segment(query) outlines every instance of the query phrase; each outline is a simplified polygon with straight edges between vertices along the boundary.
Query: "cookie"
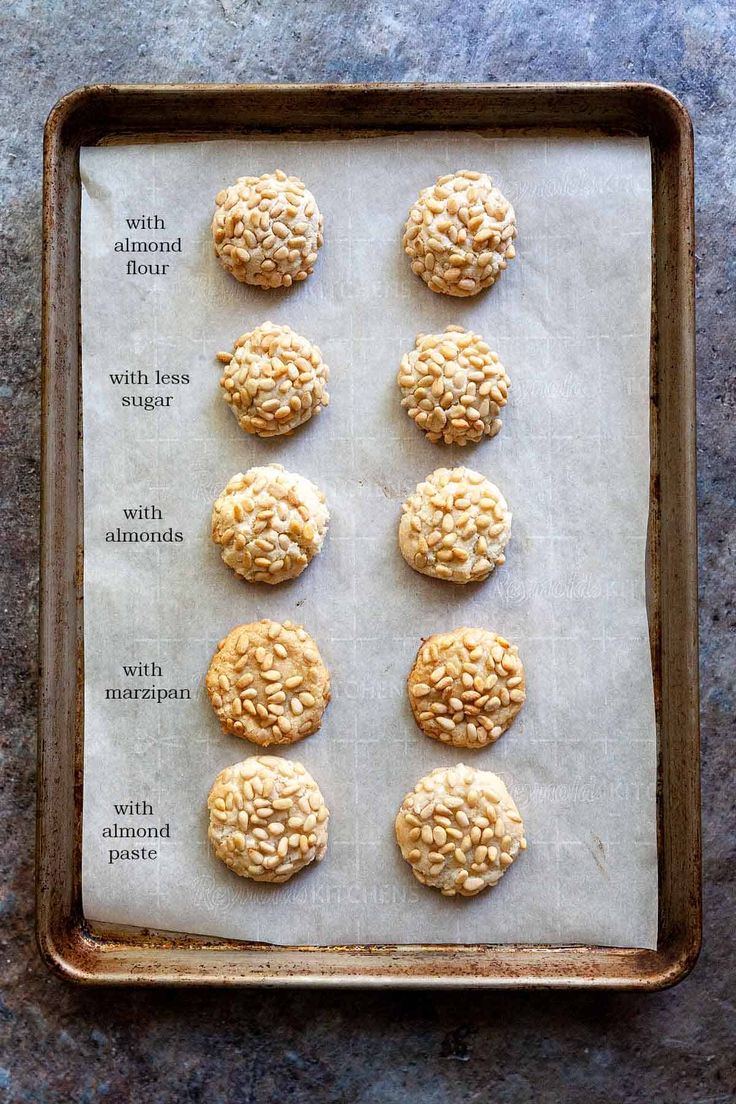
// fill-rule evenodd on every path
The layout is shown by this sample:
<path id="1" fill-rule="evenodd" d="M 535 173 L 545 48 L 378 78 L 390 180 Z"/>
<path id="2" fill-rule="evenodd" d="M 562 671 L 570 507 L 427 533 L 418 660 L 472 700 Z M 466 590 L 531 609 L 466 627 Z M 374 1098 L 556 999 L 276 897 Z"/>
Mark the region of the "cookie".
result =
<path id="1" fill-rule="evenodd" d="M 426 735 L 453 746 L 468 748 L 479 748 L 496 741 L 511 724 L 523 705 L 525 698 L 524 668 L 516 647 L 502 637 L 483 629 L 461 628 L 431 636 L 421 645 L 407 683 L 410 704 L 417 724 Z"/>
<path id="2" fill-rule="evenodd" d="M 297 577 L 321 549 L 327 529 L 329 517 L 324 494 L 311 482 L 303 476 L 286 471 L 280 464 L 250 468 L 246 473 L 235 475 L 215 502 L 212 517 L 212 540 L 220 546 L 223 561 L 247 581 L 274 584 Z"/>
<path id="3" fill-rule="evenodd" d="M 434 186 L 424 189 L 410 211 L 402 241 L 405 251 L 411 259 L 411 269 L 435 292 L 464 297 L 473 296 L 494 283 L 515 254 L 514 241 L 517 231 L 514 209 L 485 173 L 464 170 L 438 178 Z"/>
<path id="4" fill-rule="evenodd" d="M 421 779 L 405 797 L 395 822 L 396 838 L 404 858 L 411 866 L 414 876 L 423 884 L 437 888 L 445 896 L 474 896 L 489 886 L 495 886 L 507 869 L 527 846 L 522 819 L 503 781 L 495 774 L 460 764 L 456 767 L 435 769 Z"/>
<path id="5" fill-rule="evenodd" d="M 329 370 L 323 361 L 319 348 L 287 327 L 265 322 L 253 331 L 243 334 L 236 342 L 232 352 L 218 353 L 218 359 L 226 365 L 220 383 L 225 399 L 243 430 L 261 437 L 288 435 L 329 404 L 328 388 Z"/>
<path id="6" fill-rule="evenodd" d="M 460 584 L 485 580 L 505 559 L 504 550 L 510 535 L 512 515 L 500 490 L 479 473 L 463 467 L 453 469 L 439 468 L 420 483 L 404 504 L 399 529 L 399 543 L 404 560 L 418 572 Z"/>
<path id="7" fill-rule="evenodd" d="M 327 849 L 329 812 L 317 783 L 300 762 L 271 756 L 251 757 L 224 770 L 218 775 L 209 794 L 208 805 L 210 817 L 208 836 L 217 857 L 238 875 L 262 882 L 282 883 L 313 862 L 321 862 Z"/>
<path id="8" fill-rule="evenodd" d="M 469 442 L 478 442 L 485 436 L 494 437 L 501 429 L 500 409 L 507 403 L 509 378 L 497 355 L 478 334 L 450 324 L 442 334 L 418 335 L 413 350 L 403 356 L 398 375 L 398 382 L 402 395 L 402 404 L 409 416 L 433 443 L 465 445 Z"/>
<path id="9" fill-rule="evenodd" d="M 218 193 L 212 227 L 215 254 L 223 266 L 237 281 L 266 288 L 288 287 L 307 278 L 312 273 L 319 250 L 323 243 L 323 221 L 314 197 L 301 180 L 278 170 L 258 176 L 244 176 Z"/>
<path id="10" fill-rule="evenodd" d="M 237 626 L 219 643 L 206 677 L 206 686 L 212 706 L 224 730 L 264 747 L 276 744 L 291 744 L 317 731 L 325 708 L 330 699 L 330 676 L 313 638 L 299 625 L 265 620 Z"/>

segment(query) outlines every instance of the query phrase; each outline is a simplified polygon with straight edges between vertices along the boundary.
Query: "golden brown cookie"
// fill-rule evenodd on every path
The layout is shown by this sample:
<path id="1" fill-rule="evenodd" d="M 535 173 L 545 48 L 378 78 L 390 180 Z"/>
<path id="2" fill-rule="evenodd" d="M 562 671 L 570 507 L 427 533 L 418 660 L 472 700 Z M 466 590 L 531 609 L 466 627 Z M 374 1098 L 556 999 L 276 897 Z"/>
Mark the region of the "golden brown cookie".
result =
<path id="1" fill-rule="evenodd" d="M 245 176 L 218 193 L 212 227 L 215 253 L 223 267 L 238 281 L 267 288 L 287 287 L 306 278 L 312 273 L 318 252 L 323 243 L 323 221 L 314 197 L 301 180 L 278 170 L 258 176 Z"/>
<path id="2" fill-rule="evenodd" d="M 402 404 L 409 416 L 433 443 L 441 442 L 463 446 L 470 442 L 478 442 L 485 436 L 494 437 L 501 429 L 500 410 L 506 404 L 510 381 L 498 357 L 480 336 L 459 326 L 449 325 L 442 334 L 418 335 L 413 350 L 403 356 L 398 375 L 398 382 L 402 395 Z"/>
<path id="3" fill-rule="evenodd" d="M 418 725 L 426 735 L 453 746 L 468 748 L 479 748 L 496 741 L 508 728 L 522 707 L 525 699 L 524 669 L 516 647 L 502 637 L 485 630 L 464 627 L 429 637 L 420 647 L 407 684 L 411 707 Z"/>
<path id="4" fill-rule="evenodd" d="M 411 260 L 412 271 L 421 277 L 431 290 L 453 296 L 473 296 L 494 283 L 515 254 L 514 241 L 517 231 L 514 209 L 485 173 L 464 170 L 440 177 L 434 185 L 423 190 L 411 210 L 407 221 L 402 243 Z"/>
<path id="5" fill-rule="evenodd" d="M 461 584 L 484 580 L 505 560 L 504 549 L 510 535 L 512 515 L 500 490 L 479 473 L 463 467 L 453 469 L 439 468 L 420 483 L 404 504 L 399 529 L 399 546 L 406 562 L 418 572 Z"/>
<path id="6" fill-rule="evenodd" d="M 503 781 L 495 774 L 460 764 L 456 767 L 435 769 L 421 779 L 405 797 L 395 822 L 396 837 L 404 859 L 410 864 L 415 877 L 423 884 L 437 888 L 446 896 L 474 896 L 489 886 L 494 886 L 517 857 L 527 847 L 522 819 Z"/>
<path id="7" fill-rule="evenodd" d="M 248 581 L 275 584 L 298 576 L 321 549 L 327 529 L 329 517 L 324 494 L 310 481 L 301 475 L 288 472 L 280 464 L 268 464 L 234 476 L 214 504 L 212 519 L 212 540 L 221 547 L 222 560 L 234 571 Z"/>
<path id="8" fill-rule="evenodd" d="M 329 812 L 317 784 L 301 763 L 272 756 L 258 756 L 249 758 L 222 771 L 215 780 L 208 799 L 210 818 L 208 836 L 217 857 L 238 875 L 262 882 L 282 883 L 311 863 L 323 860 L 327 846 Z"/>
<path id="9" fill-rule="evenodd" d="M 327 386 L 330 370 L 323 362 L 319 348 L 287 327 L 265 322 L 253 330 L 240 336 L 231 353 L 218 353 L 218 359 L 226 365 L 220 381 L 224 397 L 243 430 L 262 437 L 288 435 L 329 404 Z"/>
<path id="10" fill-rule="evenodd" d="M 314 640 L 300 625 L 264 620 L 235 627 L 218 645 L 206 676 L 206 686 L 212 706 L 224 730 L 264 747 L 276 744 L 291 744 L 317 731 L 330 696 L 330 676 Z"/>

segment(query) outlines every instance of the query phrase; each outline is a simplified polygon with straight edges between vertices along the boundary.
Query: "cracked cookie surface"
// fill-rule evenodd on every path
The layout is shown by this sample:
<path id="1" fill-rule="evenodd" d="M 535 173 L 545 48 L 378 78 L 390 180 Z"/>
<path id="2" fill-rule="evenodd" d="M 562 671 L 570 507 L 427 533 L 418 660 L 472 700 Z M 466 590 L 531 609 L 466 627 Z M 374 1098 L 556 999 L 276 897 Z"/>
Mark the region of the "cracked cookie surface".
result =
<path id="1" fill-rule="evenodd" d="M 288 287 L 307 278 L 312 273 L 323 238 L 323 220 L 313 195 L 299 178 L 277 170 L 260 176 L 243 176 L 216 195 L 212 229 L 215 254 L 224 268 L 238 281 L 266 288 Z"/>
<path id="2" fill-rule="evenodd" d="M 218 360 L 225 365 L 220 382 L 224 398 L 243 430 L 261 437 L 287 436 L 329 404 L 328 386 L 329 369 L 324 363 L 318 347 L 286 326 L 276 325 L 267 321 L 238 338 L 232 351 L 217 353 Z"/>
<path id="3" fill-rule="evenodd" d="M 291 744 L 317 731 L 330 696 L 330 677 L 315 641 L 303 627 L 287 621 L 282 623 L 265 619 L 235 627 L 219 643 L 206 676 L 206 686 L 211 704 L 224 730 L 264 747 Z"/>
<path id="4" fill-rule="evenodd" d="M 262 582 L 272 585 L 297 577 L 320 551 L 327 531 L 329 516 L 323 492 L 304 476 L 286 471 L 279 463 L 250 469 L 233 477 L 214 504 L 211 525 L 212 540 L 220 546 L 222 559 L 236 573 L 251 582 Z"/>
<path id="5" fill-rule="evenodd" d="M 509 867 L 527 846 L 522 819 L 503 781 L 495 774 L 460 764 L 450 768 L 437 768 L 418 781 L 413 790 L 406 795 L 395 821 L 396 838 L 403 857 L 420 883 L 436 888 L 445 896 L 474 896 L 490 886 L 495 886 Z"/>
<path id="6" fill-rule="evenodd" d="M 409 700 L 417 724 L 426 735 L 452 746 L 468 748 L 480 748 L 494 742 L 507 730 L 522 707 L 526 697 L 524 669 L 516 647 L 500 636 L 485 630 L 466 627 L 431 636 L 422 644 L 407 682 Z"/>
<path id="7" fill-rule="evenodd" d="M 209 794 L 208 807 L 210 818 L 208 836 L 217 857 L 238 875 L 262 882 L 282 883 L 313 862 L 321 862 L 327 850 L 329 812 L 317 783 L 301 763 L 273 756 L 254 756 L 223 770 L 217 777 Z"/>
<path id="8" fill-rule="evenodd" d="M 510 380 L 498 357 L 478 334 L 450 324 L 442 334 L 418 334 L 413 350 L 403 356 L 398 374 L 398 382 L 402 395 L 402 405 L 410 417 L 431 442 L 463 445 L 497 435 L 502 427 L 500 413 L 507 400 Z"/>
<path id="9" fill-rule="evenodd" d="M 400 549 L 406 562 L 418 572 L 460 584 L 485 580 L 505 559 L 504 549 L 510 536 L 512 515 L 500 490 L 481 474 L 465 467 L 439 468 L 422 481 L 403 504 L 399 532 Z"/>
<path id="10" fill-rule="evenodd" d="M 435 184 L 421 191 L 408 216 L 402 243 L 411 260 L 412 271 L 422 279 L 432 291 L 452 296 L 471 297 L 494 283 L 515 255 L 514 241 L 517 231 L 514 209 L 486 173 L 462 170 L 439 178 Z"/>

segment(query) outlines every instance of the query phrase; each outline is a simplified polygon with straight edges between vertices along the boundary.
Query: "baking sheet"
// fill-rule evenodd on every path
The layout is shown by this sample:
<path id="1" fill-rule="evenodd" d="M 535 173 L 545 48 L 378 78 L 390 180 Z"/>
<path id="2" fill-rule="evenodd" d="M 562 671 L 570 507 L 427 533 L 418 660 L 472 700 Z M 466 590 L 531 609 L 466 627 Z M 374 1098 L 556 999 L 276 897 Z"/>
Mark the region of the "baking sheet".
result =
<path id="1" fill-rule="evenodd" d="M 82 301 L 85 540 L 85 706 L 83 900 L 87 919 L 279 943 L 482 942 L 586 943 L 654 948 L 657 934 L 656 739 L 644 592 L 647 511 L 651 191 L 649 144 L 641 138 L 505 139 L 443 133 L 338 141 L 257 140 L 82 149 Z M 333 696 L 320 732 L 282 753 L 301 760 L 318 780 L 331 811 L 328 857 L 281 887 L 240 880 L 215 859 L 206 840 L 206 797 L 216 773 L 259 749 L 221 731 L 205 697 L 204 676 L 216 643 L 233 625 L 263 617 L 300 620 L 316 638 L 332 673 Z M 406 791 L 428 770 L 463 758 L 503 776 L 525 819 L 529 848 L 495 889 L 470 900 L 448 900 L 416 883 L 393 842 L 393 818 Z M 424 737 L 413 722 L 403 686 L 422 636 L 461 625 L 484 625 L 518 643 L 527 671 L 527 703 L 511 729 L 492 748 L 460 754 Z M 399 241 L 403 222 L 418 189 L 458 167 L 486 168 L 515 205 L 519 224 L 518 255 L 496 286 L 470 301 L 436 296 L 412 275 Z M 309 477 L 325 490 L 333 519 L 323 553 L 298 580 L 273 588 L 247 585 L 226 568 L 208 534 L 212 502 L 234 473 L 272 460 Z M 233 179 L 276 167 L 305 178 L 325 216 L 325 243 L 312 278 L 288 292 L 266 292 L 237 284 L 213 259 L 209 228 L 214 194 Z M 506 562 L 485 584 L 460 589 L 413 573 L 400 556 L 396 536 L 402 500 L 433 468 L 455 462 L 479 469 L 501 487 L 515 516 Z M 474 447 L 449 449 L 428 443 L 401 409 L 395 379 L 398 362 L 418 332 L 436 331 L 453 321 L 480 331 L 499 354 L 513 382 L 500 436 Z M 219 394 L 216 352 L 265 319 L 288 324 L 319 344 L 332 371 L 330 408 L 288 440 L 257 441 L 241 431 Z M 106 690 L 137 688 L 189 690 L 190 698 L 110 700 Z M 115 251 L 124 240 L 181 240 L 181 251 L 157 255 Z M 105 539 L 119 530 L 181 533 L 181 541 L 130 544 Z M 129 260 L 171 265 L 165 275 L 126 275 Z M 170 396 L 168 407 L 123 406 L 124 396 Z M 110 850 L 155 848 L 157 857 L 110 861 Z M 110 837 L 109 832 L 166 827 L 160 839 Z M 154 385 L 155 372 L 190 376 L 188 385 Z M 147 374 L 149 386 L 111 382 L 111 374 Z M 162 674 L 125 675 L 124 667 L 156 663 Z M 142 521 L 123 514 L 153 505 L 162 517 Z M 127 225 L 145 217 L 152 229 Z"/>

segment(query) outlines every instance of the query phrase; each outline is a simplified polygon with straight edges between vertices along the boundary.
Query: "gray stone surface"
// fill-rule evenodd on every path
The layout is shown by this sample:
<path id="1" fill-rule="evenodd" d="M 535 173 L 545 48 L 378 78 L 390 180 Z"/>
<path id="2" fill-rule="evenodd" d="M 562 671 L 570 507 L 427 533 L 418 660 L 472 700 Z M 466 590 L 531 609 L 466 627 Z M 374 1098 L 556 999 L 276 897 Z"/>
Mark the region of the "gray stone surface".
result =
<path id="1" fill-rule="evenodd" d="M 572 1102 L 660 1101 L 718 1104 L 734 1099 L 733 910 L 733 786 L 731 780 L 736 642 L 733 590 L 734 512 L 734 351 L 736 340 L 734 163 L 736 40 L 733 3 L 675 0 L 474 2 L 294 0 L 115 0 L 11 0 L 0 9 L 1 224 L 0 385 L 2 596 L 0 867 L 0 1100 L 16 1102 L 195 1101 L 431 1102 L 465 1100 Z M 98 81 L 409 80 L 550 80 L 654 80 L 678 93 L 693 114 L 697 138 L 699 261 L 699 486 L 701 513 L 703 754 L 706 930 L 703 954 L 691 977 L 675 989 L 658 995 L 391 994 L 81 991 L 50 976 L 37 958 L 32 932 L 37 550 L 41 136 L 45 116 L 58 96 L 79 84 Z"/>

